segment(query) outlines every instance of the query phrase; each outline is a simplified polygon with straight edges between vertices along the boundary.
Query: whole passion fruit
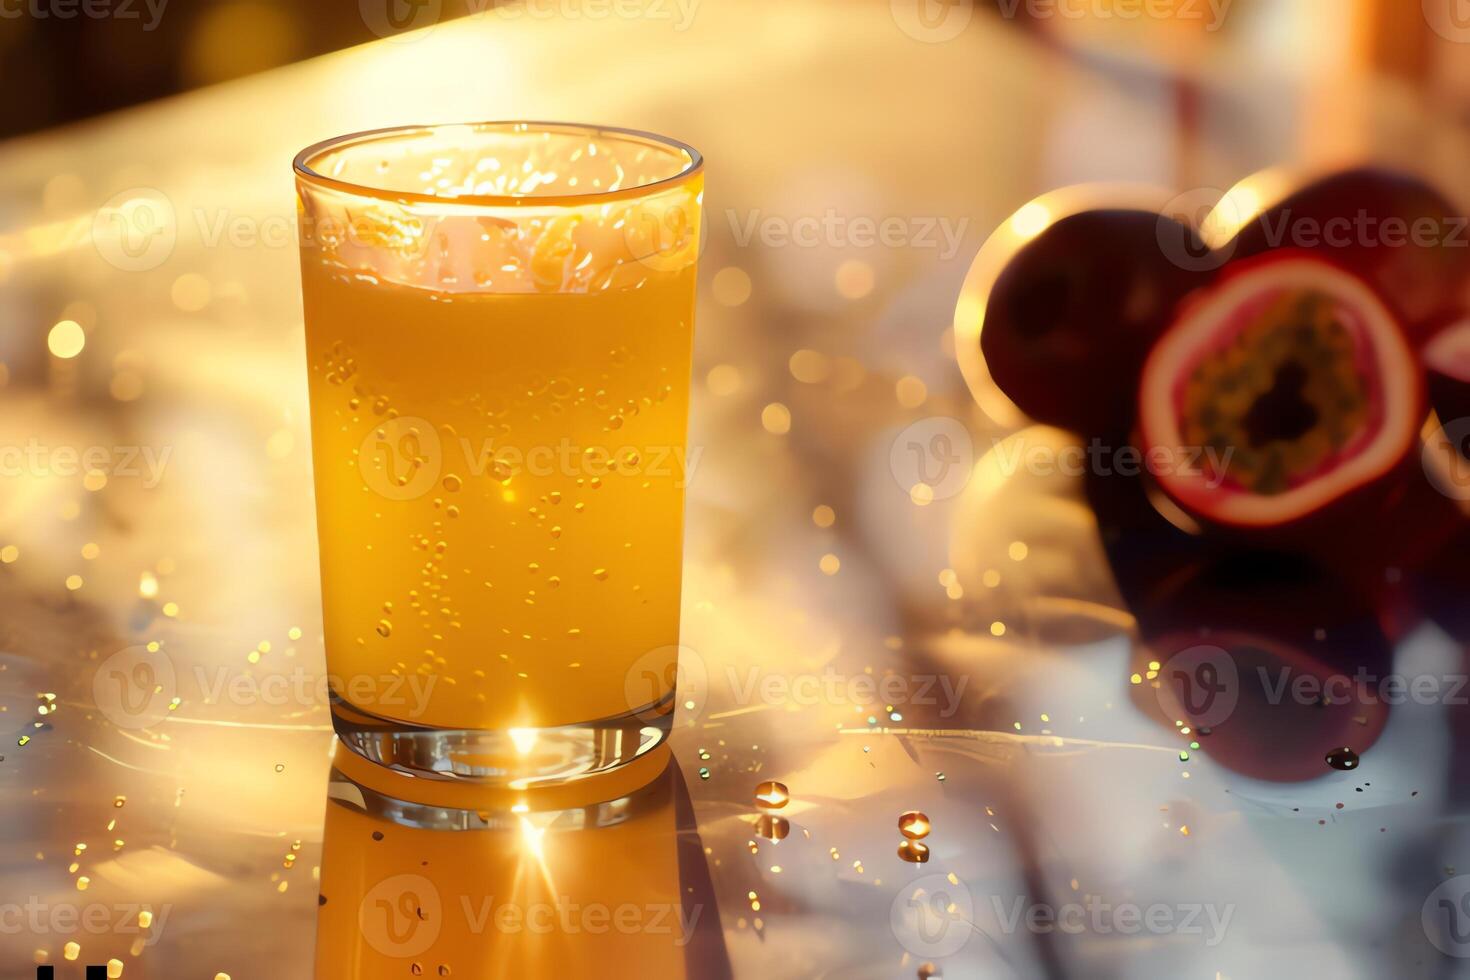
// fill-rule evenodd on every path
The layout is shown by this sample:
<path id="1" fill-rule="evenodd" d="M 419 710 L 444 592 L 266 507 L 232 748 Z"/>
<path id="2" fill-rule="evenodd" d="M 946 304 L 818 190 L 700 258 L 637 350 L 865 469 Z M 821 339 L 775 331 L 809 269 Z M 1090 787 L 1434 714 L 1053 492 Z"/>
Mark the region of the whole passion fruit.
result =
<path id="1" fill-rule="evenodd" d="M 1221 253 L 1238 260 L 1280 249 L 1308 250 L 1367 280 L 1401 319 L 1412 341 L 1420 343 L 1447 314 L 1464 310 L 1470 283 L 1470 235 L 1465 214 L 1432 185 L 1411 175 L 1368 166 L 1337 172 L 1288 192 L 1290 181 L 1258 180 L 1262 187 L 1284 189 L 1275 196 L 1254 190 L 1244 197 L 1259 206 L 1253 215 L 1222 215 L 1225 221 L 1241 225 Z M 1231 194 L 1226 197 L 1233 204 L 1242 198 Z"/>
<path id="2" fill-rule="evenodd" d="M 1366 283 L 1337 266 L 1303 253 L 1280 252 L 1235 266 L 1204 294 L 1187 304 L 1150 353 L 1140 383 L 1138 428 L 1159 487 L 1185 511 L 1206 526 L 1277 532 L 1317 523 L 1381 487 L 1418 446 L 1418 434 L 1427 413 L 1421 367 L 1394 315 Z"/>
<path id="3" fill-rule="evenodd" d="M 1149 349 L 1166 326 L 1178 301 L 1204 281 L 1202 274 L 1178 267 L 1160 246 L 1161 236 L 1205 250 L 1195 230 L 1151 210 L 1103 210 L 1073 212 L 1044 227 L 1012 257 L 993 285 L 986 303 L 980 345 L 993 380 L 1018 408 L 1038 421 L 1090 435 L 1126 433 L 1131 424 L 1139 372 Z"/>

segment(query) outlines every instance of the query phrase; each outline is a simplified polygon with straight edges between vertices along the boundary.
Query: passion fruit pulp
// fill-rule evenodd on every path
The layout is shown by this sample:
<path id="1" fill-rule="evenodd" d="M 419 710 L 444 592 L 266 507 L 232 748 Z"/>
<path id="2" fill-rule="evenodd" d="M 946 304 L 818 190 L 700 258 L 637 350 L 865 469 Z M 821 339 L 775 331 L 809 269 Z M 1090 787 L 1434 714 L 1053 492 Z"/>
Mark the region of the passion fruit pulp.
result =
<path id="1" fill-rule="evenodd" d="M 1158 486 L 1191 516 L 1207 525 L 1270 530 L 1296 526 L 1328 513 L 1387 478 L 1416 447 L 1425 412 L 1422 371 L 1395 317 L 1372 289 L 1342 268 L 1302 253 L 1282 252 L 1236 266 L 1205 294 L 1185 306 L 1151 352 L 1141 374 L 1138 422 L 1146 453 L 1180 462 L 1157 471 Z"/>
<path id="2" fill-rule="evenodd" d="M 1204 281 L 1201 275 L 1170 262 L 1160 240 L 1179 241 L 1204 249 L 1195 230 L 1154 212 L 1139 210 L 1087 210 L 1064 216 L 1045 228 L 1013 256 L 992 287 L 985 308 L 980 345 L 993 380 L 1020 409 L 1035 420 L 1090 435 L 1126 433 L 1131 424 L 1138 374 L 1149 349 L 1167 324 L 1178 301 Z"/>
<path id="3" fill-rule="evenodd" d="M 1410 175 L 1373 167 L 1362 167 L 1335 173 L 1307 185 L 1264 207 L 1240 228 L 1222 251 L 1234 259 L 1246 259 L 1279 249 L 1308 250 L 1360 276 L 1385 298 L 1416 344 L 1428 338 L 1428 332 L 1449 313 L 1462 310 L 1470 295 L 1470 233 L 1464 213 L 1429 183 Z"/>

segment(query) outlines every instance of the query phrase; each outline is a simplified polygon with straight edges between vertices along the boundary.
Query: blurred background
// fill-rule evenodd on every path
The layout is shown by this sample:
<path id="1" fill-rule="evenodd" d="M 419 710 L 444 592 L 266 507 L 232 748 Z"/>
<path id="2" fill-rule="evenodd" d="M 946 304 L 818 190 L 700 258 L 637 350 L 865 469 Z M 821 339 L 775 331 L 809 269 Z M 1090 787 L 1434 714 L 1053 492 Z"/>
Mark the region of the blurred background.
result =
<path id="1" fill-rule="evenodd" d="M 376 39 L 383 34 L 465 16 L 483 16 L 512 7 L 501 0 L 338 0 L 307 4 L 284 0 L 6 0 L 0 4 L 0 85 L 15 95 L 0 105 L 0 137 L 38 130 L 253 73 Z M 1068 16 L 1051 16 L 1052 5 L 1001 0 L 903 0 L 937 23 L 946 17 L 945 8 L 973 9 L 983 16 L 1009 21 L 1017 30 L 1032 30 L 1098 58 L 1121 58 L 1162 69 L 1194 67 L 1237 51 L 1282 66 L 1375 69 L 1437 100 L 1447 100 L 1463 116 L 1470 114 L 1470 62 L 1454 47 L 1435 43 L 1436 33 L 1418 0 L 1154 0 L 1150 17 L 1128 16 L 1140 7 L 1138 0 L 1061 1 Z M 1463 30 L 1470 12 L 1457 13 L 1456 0 L 1429 0 Z M 605 3 L 559 4 L 595 19 Z M 889 6 L 890 0 L 851 0 L 851 5 Z M 532 9 L 514 16 L 536 18 Z"/>

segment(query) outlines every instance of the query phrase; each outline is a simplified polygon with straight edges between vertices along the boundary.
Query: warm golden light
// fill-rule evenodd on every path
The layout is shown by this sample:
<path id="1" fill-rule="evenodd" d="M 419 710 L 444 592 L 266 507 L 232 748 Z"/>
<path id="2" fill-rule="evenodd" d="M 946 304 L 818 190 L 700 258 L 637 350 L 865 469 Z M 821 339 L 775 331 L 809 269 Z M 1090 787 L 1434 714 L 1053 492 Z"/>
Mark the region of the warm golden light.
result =
<path id="1" fill-rule="evenodd" d="M 54 356 L 64 359 L 71 359 L 80 354 L 85 346 L 86 338 L 82 327 L 75 320 L 61 320 L 52 327 L 48 335 L 48 348 Z"/>
<path id="2" fill-rule="evenodd" d="M 1010 219 L 1010 229 L 1019 239 L 1028 240 L 1040 234 L 1052 222 L 1052 215 L 1045 204 L 1038 200 L 1022 206 Z"/>
<path id="3" fill-rule="evenodd" d="M 791 415 L 789 410 L 785 405 L 778 402 L 767 404 L 762 411 L 761 420 L 763 428 L 768 432 L 778 435 L 783 435 L 789 433 L 791 426 Z"/>

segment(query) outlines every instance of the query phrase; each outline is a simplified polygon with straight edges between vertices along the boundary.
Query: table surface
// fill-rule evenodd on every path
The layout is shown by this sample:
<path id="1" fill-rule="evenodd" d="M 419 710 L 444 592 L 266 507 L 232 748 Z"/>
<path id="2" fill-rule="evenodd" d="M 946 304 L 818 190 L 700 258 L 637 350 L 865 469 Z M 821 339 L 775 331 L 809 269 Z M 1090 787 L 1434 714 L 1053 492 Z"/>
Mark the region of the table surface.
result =
<path id="1" fill-rule="evenodd" d="M 0 924 L 0 977 L 119 959 L 128 978 L 336 976 L 655 975 L 867 978 L 921 976 L 928 960 L 949 977 L 1451 976 L 1457 963 L 1429 945 L 1420 918 L 1432 890 L 1470 860 L 1447 706 L 1397 706 L 1359 769 L 1286 784 L 1231 770 L 1139 711 L 1130 680 L 1141 652 L 1076 479 L 1008 471 L 992 449 L 1019 421 L 976 404 L 957 365 L 952 317 L 969 264 L 991 230 L 1034 194 L 1081 180 L 1143 180 L 1180 188 L 1224 186 L 1264 165 L 1367 154 L 1428 169 L 1463 195 L 1470 180 L 1467 138 L 1392 85 L 1355 75 L 1274 72 L 1228 52 L 1199 61 L 1194 114 L 1179 112 L 1179 87 L 1139 63 L 1055 44 L 978 13 L 953 39 L 912 35 L 886 3 L 706 3 L 686 23 L 656 15 L 589 20 L 484 14 L 0 147 L 1 442 L 9 455 L 0 491 L 0 707 L 5 915 Z M 325 135 L 405 122 L 504 117 L 599 120 L 677 135 L 704 150 L 709 166 L 691 441 L 703 454 L 689 489 L 683 639 L 698 670 L 671 737 L 673 767 L 616 809 L 574 806 L 456 833 L 404 826 L 330 773 L 334 738 L 316 683 L 323 671 L 290 156 Z M 96 676 L 113 655 L 153 642 L 165 653 L 177 702 L 143 728 Z M 931 503 L 910 498 L 905 445 L 947 429 L 977 463 Z M 91 232 L 99 206 L 143 194 L 166 202 L 173 220 L 140 252 Z M 531 893 L 537 873 L 576 916 L 540 932 L 495 911 Z M 1395 666 L 1458 664 L 1462 648 L 1428 625 L 1403 637 Z M 932 819 L 928 863 L 900 860 L 897 815 L 916 808 Z M 784 840 L 759 823 L 751 794 L 767 778 L 790 787 Z M 70 360 L 47 353 L 48 330 L 64 317 L 85 327 L 86 349 Z M 1108 910 L 1129 904 L 1177 916 L 1168 928 L 1137 928 Z M 901 248 L 865 242 L 852 220 L 898 221 Z M 1031 905 L 1083 915 L 1076 929 L 1027 925 Z M 432 894 L 443 914 L 426 943 L 409 913 Z M 633 919 L 611 929 L 582 913 L 628 906 Z M 819 222 L 816 243 L 782 237 Z"/>

